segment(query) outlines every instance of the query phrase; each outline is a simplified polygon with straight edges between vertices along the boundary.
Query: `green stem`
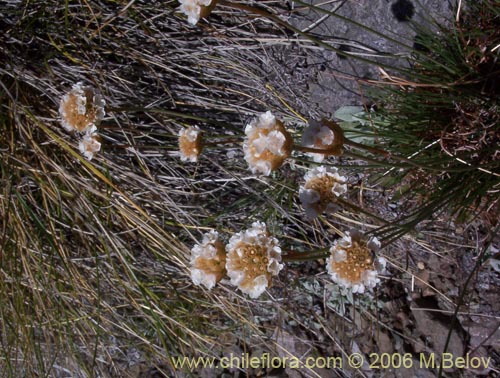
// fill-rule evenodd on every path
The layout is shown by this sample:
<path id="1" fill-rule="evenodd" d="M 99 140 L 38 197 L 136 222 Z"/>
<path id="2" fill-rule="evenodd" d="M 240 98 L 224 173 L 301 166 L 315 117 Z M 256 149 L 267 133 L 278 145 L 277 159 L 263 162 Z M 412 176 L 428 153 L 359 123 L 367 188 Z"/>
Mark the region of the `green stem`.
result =
<path id="1" fill-rule="evenodd" d="M 215 147 L 215 146 L 231 144 L 241 143 L 241 139 L 240 138 L 236 138 L 230 137 L 232 138 L 229 138 L 221 140 L 212 141 L 205 143 L 203 143 L 203 147 Z"/>
<path id="2" fill-rule="evenodd" d="M 203 117 L 196 116 L 185 112 L 180 112 L 164 109 L 153 108 L 137 107 L 121 107 L 113 108 L 111 107 L 106 109 L 107 112 L 142 112 L 146 113 L 148 112 L 152 113 L 156 113 L 168 115 L 180 118 L 196 120 L 202 122 L 212 122 L 208 119 Z"/>
<path id="3" fill-rule="evenodd" d="M 318 250 L 314 251 L 305 252 L 289 251 L 284 251 L 286 254 L 282 256 L 282 261 L 287 262 L 310 261 L 314 261 L 319 259 L 328 257 L 330 253 L 328 250 Z"/>
<path id="4" fill-rule="evenodd" d="M 383 167 L 387 167 L 408 168 L 408 166 L 406 165 L 397 164 L 393 162 L 383 161 L 371 158 L 364 155 L 357 154 L 349 151 L 344 151 L 343 156 L 349 157 L 360 160 L 365 161 L 377 166 Z"/>
<path id="5" fill-rule="evenodd" d="M 401 168 L 406 168 L 413 167 L 435 172 L 470 172 L 478 169 L 477 166 L 468 165 L 462 168 L 436 167 L 428 165 L 424 165 L 413 160 L 401 156 L 395 155 L 387 151 L 357 143 L 346 139 L 345 144 L 377 155 L 381 155 L 385 158 L 391 159 L 406 164 L 398 164 L 389 161 L 385 162 L 350 152 L 344 152 L 344 156 L 348 156 L 383 166 L 387 166 Z M 436 159 L 437 164 L 443 162 L 437 159 Z"/>
<path id="6" fill-rule="evenodd" d="M 336 199 L 338 203 L 355 211 L 369 216 L 381 222 L 386 223 L 387 223 L 384 219 L 367 211 L 362 208 L 358 206 L 339 197 Z"/>
<path id="7" fill-rule="evenodd" d="M 171 146 L 163 146 L 158 144 L 156 145 L 142 145 L 122 144 L 103 144 L 107 150 L 112 149 L 123 149 L 132 148 L 137 150 L 142 149 L 148 148 L 149 149 L 173 149 L 173 147 Z"/>
<path id="8" fill-rule="evenodd" d="M 326 149 L 315 148 L 302 146 L 298 145 L 294 145 L 293 148 L 294 150 L 307 153 L 316 153 L 320 154 L 329 155 L 340 156 L 337 152 L 330 148 Z"/>
<path id="9" fill-rule="evenodd" d="M 385 157 L 392 157 L 391 153 L 387 151 L 373 147 L 358 143 L 345 138 L 344 143 L 346 145 L 348 145 L 356 148 L 365 150 L 371 153 L 376 154 L 382 155 Z"/>

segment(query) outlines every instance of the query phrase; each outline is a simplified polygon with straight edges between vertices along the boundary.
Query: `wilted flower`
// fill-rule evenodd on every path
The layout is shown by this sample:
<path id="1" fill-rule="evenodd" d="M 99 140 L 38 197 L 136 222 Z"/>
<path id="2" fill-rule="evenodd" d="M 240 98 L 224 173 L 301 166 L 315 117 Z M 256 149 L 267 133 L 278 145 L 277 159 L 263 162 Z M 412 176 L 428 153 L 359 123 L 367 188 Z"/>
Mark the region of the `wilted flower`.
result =
<path id="1" fill-rule="evenodd" d="M 302 146 L 322 150 L 330 150 L 329 155 L 341 155 L 344 141 L 344 137 L 342 129 L 333 122 L 322 118 L 321 122 L 311 120 L 308 127 L 304 131 L 302 138 Z M 307 152 L 307 154 L 312 157 L 314 161 L 319 163 L 322 162 L 326 155 L 322 153 Z"/>
<path id="2" fill-rule="evenodd" d="M 222 279 L 226 271 L 225 267 L 226 257 L 224 246 L 219 239 L 219 234 L 215 231 L 211 231 L 204 235 L 201 243 L 194 246 L 191 251 L 191 276 L 192 280 L 195 285 L 204 285 L 207 289 L 211 289 L 218 282 Z"/>
<path id="3" fill-rule="evenodd" d="M 104 107 L 105 105 L 105 100 L 89 86 L 85 86 L 80 81 L 73 86 L 71 91 L 64 95 L 60 103 L 59 110 L 63 127 L 69 131 L 85 132 L 91 128 L 98 125 L 104 117 L 105 113 Z"/>
<path id="4" fill-rule="evenodd" d="M 201 18 L 207 17 L 216 5 L 217 0 L 179 0 L 180 4 L 181 4 L 179 10 L 188 16 L 188 22 L 194 26 L 199 20 Z"/>
<path id="5" fill-rule="evenodd" d="M 363 240 L 360 233 L 356 231 L 346 232 L 343 238 L 336 240 L 330 250 L 331 255 L 327 260 L 327 270 L 333 281 L 345 288 L 351 288 L 353 293 L 362 293 L 367 289 L 372 289 L 381 280 L 377 277 L 379 271 L 385 270 L 386 260 L 380 257 L 375 257 L 374 253 L 380 249 L 380 243 L 377 238 L 372 238 L 367 242 Z"/>
<path id="6" fill-rule="evenodd" d="M 247 294 L 252 298 L 256 298 L 262 294 L 271 283 L 272 276 L 276 276 L 283 267 L 281 260 L 281 251 L 277 239 L 270 236 L 266 229 L 265 223 L 259 222 L 255 222 L 250 229 L 238 233 L 232 236 L 226 248 L 228 253 L 227 257 L 226 266 L 227 272 L 232 284 L 236 286 L 243 292 Z"/>
<path id="7" fill-rule="evenodd" d="M 282 122 L 276 119 L 272 113 L 269 111 L 262 114 L 247 125 L 245 129 L 246 138 L 243 145 L 244 157 L 253 173 L 261 173 L 267 176 L 274 170 L 280 167 L 286 158 L 290 156 L 292 150 L 293 142 L 292 138 L 285 128 Z"/>
<path id="8" fill-rule="evenodd" d="M 299 197 L 304 208 L 307 216 L 312 219 L 316 218 L 320 214 L 325 211 L 332 212 L 337 209 L 337 197 L 343 194 L 347 191 L 346 178 L 337 174 L 338 170 L 334 167 L 330 168 L 319 166 L 307 172 L 304 178 L 306 183 L 299 188 Z"/>
<path id="9" fill-rule="evenodd" d="M 184 161 L 196 162 L 198 160 L 198 156 L 201 154 L 203 146 L 202 141 L 201 132 L 198 126 L 192 126 L 180 130 L 179 135 L 179 148 L 181 155 L 181 160 Z"/>
<path id="10" fill-rule="evenodd" d="M 101 144 L 99 140 L 99 136 L 95 132 L 96 129 L 95 126 L 90 129 L 90 131 L 85 134 L 79 144 L 79 149 L 82 154 L 90 161 L 98 151 L 99 152 L 101 148 Z"/>

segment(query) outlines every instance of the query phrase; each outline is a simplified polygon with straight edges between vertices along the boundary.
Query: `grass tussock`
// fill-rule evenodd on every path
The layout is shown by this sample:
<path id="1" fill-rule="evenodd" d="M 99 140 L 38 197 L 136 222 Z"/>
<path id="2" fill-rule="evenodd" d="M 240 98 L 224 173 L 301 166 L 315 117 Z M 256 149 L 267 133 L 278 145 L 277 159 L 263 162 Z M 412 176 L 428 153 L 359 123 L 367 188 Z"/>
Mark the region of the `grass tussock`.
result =
<path id="1" fill-rule="evenodd" d="M 357 319 L 363 317 L 374 329 L 389 328 L 378 318 L 383 306 L 375 293 L 362 298 L 343 293 L 323 273 L 329 248 L 353 226 L 384 237 L 384 247 L 394 241 L 393 253 L 415 238 L 407 233 L 450 204 L 455 212 L 475 206 L 481 211 L 498 206 L 498 82 L 498 13 L 492 2 L 483 1 L 467 10 L 451 33 L 420 33 L 420 48 L 409 58 L 412 68 L 380 62 L 386 80 L 375 84 L 394 86 L 373 98 L 380 110 L 367 114 L 364 110 L 343 123 L 346 139 L 344 157 L 327 160 L 324 165 L 338 167 L 346 186 L 337 213 L 307 220 L 297 195 L 307 169 L 318 166 L 297 148 L 279 169 L 266 178 L 250 173 L 241 146 L 245 137 L 244 126 L 268 109 L 279 115 L 288 143 L 298 145 L 308 120 L 321 117 L 309 108 L 304 82 L 288 81 L 287 70 L 313 50 L 326 49 L 339 53 L 330 38 L 300 30 L 284 20 L 309 9 L 357 28 L 363 25 L 302 1 L 299 8 L 290 9 L 281 1 L 265 1 L 252 8 L 242 2 L 220 1 L 210 15 L 210 20 L 191 27 L 177 10 L 179 2 L 110 2 L 8 1 L 0 5 L 0 102 L 0 370 L 1 377 L 34 376 L 116 377 L 149 375 L 184 376 L 172 366 L 170 356 L 218 356 L 231 348 L 299 354 L 289 343 L 292 337 L 310 340 L 310 348 L 344 356 L 352 350 Z M 286 261 L 319 260 L 287 264 L 263 299 L 252 300 L 224 282 L 210 292 L 193 285 L 189 275 L 190 249 L 208 230 L 217 229 L 225 242 L 255 221 L 266 222 L 269 233 L 278 238 Z M 99 125 L 100 150 L 89 162 L 78 150 L 80 134 L 63 129 L 58 112 L 60 99 L 79 81 L 96 89 L 106 101 L 106 115 Z M 366 174 L 371 172 L 391 181 L 390 188 L 431 194 L 397 219 L 378 209 L 381 190 Z M 201 132 L 205 144 L 197 162 L 182 162 L 178 149 L 178 131 L 192 127 Z M 408 273 L 401 254 L 385 253 L 392 271 Z M 352 54 L 340 51 L 346 57 L 374 65 L 382 54 Z M 474 25 L 472 14 L 481 14 L 479 27 L 491 32 L 485 40 Z M 352 76 L 349 80 L 368 81 Z"/>
<path id="2" fill-rule="evenodd" d="M 202 122 L 206 128 L 222 135 L 235 133 L 234 121 L 240 122 L 275 98 L 255 71 L 258 61 L 251 48 L 237 61 L 227 54 L 228 39 L 238 43 L 241 31 L 225 27 L 228 35 L 219 37 L 208 27 L 203 30 L 188 28 L 183 19 L 174 15 L 175 4 L 168 5 L 159 12 L 156 4 L 142 3 L 130 8 L 113 5 L 63 5 L 59 1 L 3 4 L 2 29 L 8 30 L 2 37 L 1 103 L 2 107 L 1 127 L 2 195 L 1 199 L 2 343 L 1 371 L 7 376 L 63 375 L 64 366 L 84 377 L 105 374 L 122 377 L 126 366 L 147 360 L 168 370 L 169 355 L 190 355 L 218 343 L 217 324 L 207 330 L 204 326 L 212 317 L 226 319 L 219 325 L 226 330 L 236 320 L 245 327 L 241 318 L 248 310 L 224 300 L 209 297 L 191 286 L 187 272 L 188 248 L 200 235 L 196 230 L 213 219 L 213 209 L 201 205 L 213 201 L 224 187 L 241 185 L 241 177 L 229 177 L 218 184 L 211 178 L 219 163 L 207 161 L 201 175 L 194 167 L 181 164 L 176 150 L 178 130 L 187 125 Z M 78 136 L 62 130 L 57 112 L 60 99 L 77 80 L 96 87 L 106 99 L 108 115 L 99 127 L 104 151 L 90 163 L 77 150 Z M 129 359 L 135 349 L 139 355 L 137 362 Z M 258 96 L 262 99 L 250 107 L 246 105 Z M 207 191 L 204 180 L 214 187 Z"/>
<path id="3" fill-rule="evenodd" d="M 377 177 L 377 181 L 390 187 L 399 182 L 398 197 L 413 203 L 413 209 L 397 220 L 399 231 L 388 231 L 387 238 L 396 238 L 414 227 L 423 220 L 430 219 L 437 213 L 450 210 L 459 222 L 469 222 L 485 214 L 489 218 L 498 212 L 498 193 L 500 182 L 499 150 L 498 145 L 500 134 L 499 124 L 498 79 L 500 68 L 498 59 L 500 39 L 497 30 L 500 14 L 494 1 L 473 2 L 457 13 L 457 19 L 452 28 L 441 28 L 436 32 L 415 24 L 417 45 L 409 62 L 413 71 L 403 77 L 383 71 L 383 81 L 367 89 L 376 105 L 371 111 L 358 114 L 364 121 L 355 120 L 348 125 L 383 150 L 375 156 L 379 165 L 392 166 L 391 170 Z M 394 230 L 393 224 L 379 231 Z M 373 154 L 364 154 L 367 159 L 374 158 Z"/>

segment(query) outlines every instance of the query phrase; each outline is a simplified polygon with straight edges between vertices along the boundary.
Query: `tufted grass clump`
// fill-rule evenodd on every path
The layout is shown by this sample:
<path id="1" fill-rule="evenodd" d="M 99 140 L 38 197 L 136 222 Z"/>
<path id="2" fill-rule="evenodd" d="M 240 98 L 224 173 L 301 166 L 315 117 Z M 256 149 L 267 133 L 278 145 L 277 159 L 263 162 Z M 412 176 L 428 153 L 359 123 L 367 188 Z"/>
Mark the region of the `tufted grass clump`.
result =
<path id="1" fill-rule="evenodd" d="M 483 212 L 497 212 L 500 186 L 500 103 L 498 99 L 500 67 L 500 34 L 498 30 L 500 11 L 494 1 L 471 2 L 458 13 L 456 21 L 450 29 L 441 26 L 437 33 L 417 25 L 417 43 L 409 62 L 412 68 L 411 74 L 406 73 L 404 77 L 386 73 L 384 80 L 368 90 L 376 106 L 370 112 L 361 111 L 349 126 L 358 131 L 371 145 L 375 144 L 385 152 L 363 155 L 378 160 L 378 164 L 392 168 L 381 175 L 373 177 L 379 182 L 393 187 L 397 182 L 399 186 L 397 197 L 412 204 L 412 208 L 404 216 L 397 220 L 399 231 L 394 231 L 394 223 L 384 228 L 393 239 L 413 228 L 423 220 L 431 219 L 438 213 L 449 210 L 460 221 L 470 221 Z"/>

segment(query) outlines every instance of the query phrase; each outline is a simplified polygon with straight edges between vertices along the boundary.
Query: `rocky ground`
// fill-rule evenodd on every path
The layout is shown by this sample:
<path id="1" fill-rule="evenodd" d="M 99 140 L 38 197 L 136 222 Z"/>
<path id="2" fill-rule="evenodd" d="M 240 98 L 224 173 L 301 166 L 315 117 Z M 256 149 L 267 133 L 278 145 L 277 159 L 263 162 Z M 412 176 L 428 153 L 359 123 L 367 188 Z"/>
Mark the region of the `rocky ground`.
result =
<path id="1" fill-rule="evenodd" d="M 322 36 L 326 36 L 332 46 L 354 54 L 361 54 L 368 58 L 377 56 L 382 57 L 386 54 L 398 53 L 404 56 L 414 44 L 416 35 L 414 24 L 429 25 L 436 21 L 444 25 L 448 24 L 453 15 L 453 0 L 424 0 L 420 1 L 406 0 L 391 1 L 387 0 L 338 0 L 328 2 L 323 8 L 336 13 L 363 26 L 377 31 L 383 35 L 377 35 L 368 30 L 357 27 L 351 23 L 337 18 L 329 17 L 309 9 L 291 20 L 300 30 L 307 30 Z M 305 76 L 310 77 L 307 68 L 312 68 L 314 80 L 309 80 L 307 91 L 308 98 L 315 111 L 323 115 L 332 115 L 339 107 L 349 105 L 361 105 L 364 101 L 359 83 L 351 79 L 351 74 L 363 79 L 380 79 L 381 71 L 376 66 L 345 57 L 338 53 L 323 49 L 319 50 L 311 50 L 306 62 L 294 64 L 292 55 L 289 74 L 292 80 L 299 81 Z M 379 62 L 393 63 L 394 59 L 383 59 Z M 326 2 L 315 0 L 312 4 L 321 4 Z M 383 36 L 393 38 L 393 43 Z M 394 41 L 400 42 L 408 46 L 404 47 Z M 396 64 L 405 64 L 402 60 Z"/>

